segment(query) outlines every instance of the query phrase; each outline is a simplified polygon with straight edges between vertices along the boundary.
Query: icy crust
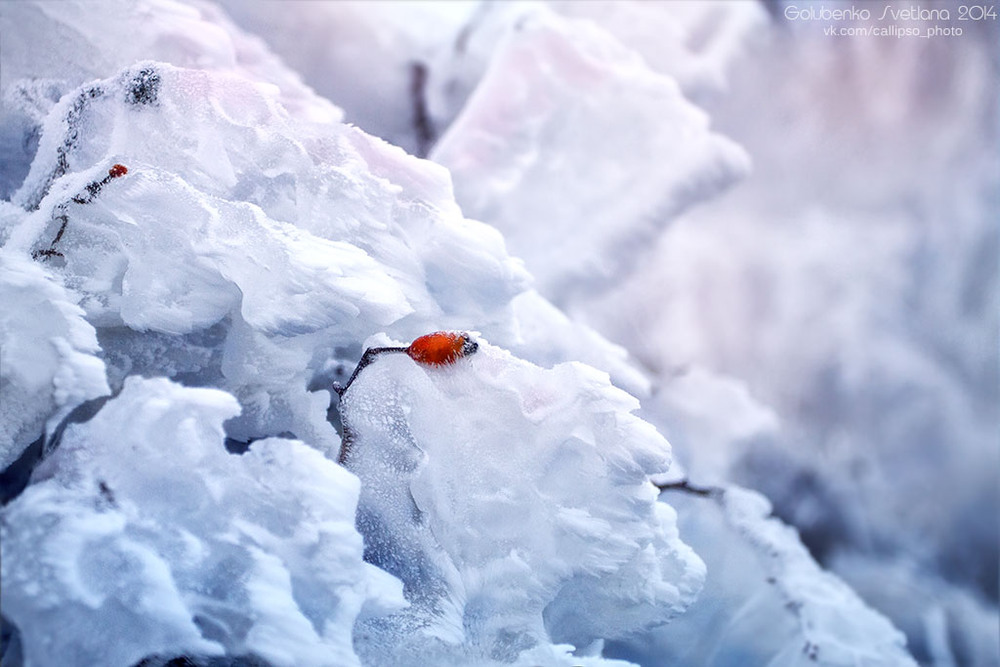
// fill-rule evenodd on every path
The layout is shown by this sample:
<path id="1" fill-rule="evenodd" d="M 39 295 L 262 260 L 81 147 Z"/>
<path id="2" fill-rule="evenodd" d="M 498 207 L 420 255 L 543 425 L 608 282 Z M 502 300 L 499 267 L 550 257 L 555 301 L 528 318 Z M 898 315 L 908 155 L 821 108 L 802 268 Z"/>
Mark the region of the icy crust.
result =
<path id="1" fill-rule="evenodd" d="M 667 621 L 687 607 L 700 589 L 705 566 L 678 537 L 673 510 L 660 502 L 647 476 L 669 466 L 669 444 L 648 424 L 629 414 L 639 406 L 635 399 L 610 385 L 605 375 L 581 364 L 564 364 L 546 371 L 481 341 L 480 352 L 448 369 L 423 369 L 403 355 L 387 355 L 366 369 L 343 397 L 341 409 L 350 448 L 346 466 L 363 480 L 358 525 L 366 540 L 367 559 L 403 580 L 410 608 L 394 616 L 361 622 L 355 640 L 362 658 L 369 664 L 486 664 L 515 661 L 526 650 L 554 643 L 584 648 L 603 638 L 618 638 Z"/>
<path id="2" fill-rule="evenodd" d="M 94 328 L 84 319 L 84 313 L 71 296 L 49 273 L 36 263 L 17 254 L 0 250 L 0 355 L 0 471 L 17 459 L 26 447 L 42 435 L 46 427 L 52 428 L 82 402 L 108 394 L 110 390 L 105 377 L 105 364 L 97 357 L 98 343 Z"/>
<path id="3" fill-rule="evenodd" d="M 306 390 L 331 358 L 360 354 L 360 342 L 380 328 L 407 340 L 435 328 L 464 327 L 474 321 L 487 330 L 514 332 L 509 300 L 524 289 L 527 277 L 519 262 L 510 258 L 497 231 L 464 218 L 452 199 L 447 172 L 345 125 L 300 122 L 285 112 L 274 89 L 236 77 L 142 62 L 116 76 L 71 92 L 50 112 L 32 171 L 14 200 L 34 210 L 9 231 L 8 248 L 26 253 L 47 248 L 58 234 L 61 213 L 69 220 L 56 248 L 63 256 L 44 259 L 79 295 L 88 319 L 96 324 L 113 381 L 131 373 L 184 375 L 187 383 L 222 387 L 238 396 L 245 412 L 228 426 L 232 436 L 245 440 L 289 431 L 326 451 L 340 444 L 325 418 L 327 396 Z M 128 174 L 109 183 L 89 204 L 72 201 L 116 162 L 128 166 Z"/>
<path id="4" fill-rule="evenodd" d="M 770 504 L 761 494 L 730 485 L 721 497 L 710 499 L 664 493 L 663 498 L 677 505 L 685 538 L 707 562 L 708 574 L 701 596 L 676 623 L 608 645 L 605 654 L 647 665 L 673 664 L 721 667 L 730 665 L 809 666 L 885 666 L 916 665 L 905 648 L 905 636 L 883 616 L 870 608 L 840 579 L 820 568 L 802 545 L 795 530 L 770 515 Z"/>
<path id="5" fill-rule="evenodd" d="M 222 423 L 240 409 L 232 396 L 216 390 L 185 388 L 163 379 L 128 378 L 120 395 L 108 403 L 90 423 L 69 427 L 61 445 L 38 472 L 37 481 L 0 512 L 4 614 L 20 627 L 26 665 L 132 665 L 147 656 L 255 655 L 273 665 L 358 665 L 350 637 L 354 620 L 360 613 L 383 612 L 403 605 L 399 582 L 362 561 L 363 541 L 353 526 L 359 486 L 356 478 L 302 442 L 278 439 L 257 441 L 243 457 L 226 453 Z"/>
<path id="6" fill-rule="evenodd" d="M 672 218 L 699 201 L 712 196 L 747 172 L 750 160 L 733 142 L 711 132 L 707 115 L 686 100 L 674 80 L 651 71 L 641 58 L 593 24 L 535 12 L 501 42 L 484 77 L 460 114 L 429 156 L 452 171 L 457 199 L 467 214 L 494 225 L 502 231 L 513 253 L 523 258 L 537 280 L 538 291 L 558 304 L 613 281 L 634 264 L 636 258 Z"/>
<path id="7" fill-rule="evenodd" d="M 677 474 L 678 465 L 674 465 L 662 481 L 674 481 L 687 475 L 701 485 L 725 485 L 731 479 L 740 454 L 754 446 L 776 440 L 781 424 L 778 416 L 752 396 L 746 384 L 732 377 L 714 373 L 701 366 L 692 366 L 658 378 L 655 391 L 643 404 L 642 416 L 650 421 L 669 439 L 677 459 L 684 462 L 684 472 Z"/>

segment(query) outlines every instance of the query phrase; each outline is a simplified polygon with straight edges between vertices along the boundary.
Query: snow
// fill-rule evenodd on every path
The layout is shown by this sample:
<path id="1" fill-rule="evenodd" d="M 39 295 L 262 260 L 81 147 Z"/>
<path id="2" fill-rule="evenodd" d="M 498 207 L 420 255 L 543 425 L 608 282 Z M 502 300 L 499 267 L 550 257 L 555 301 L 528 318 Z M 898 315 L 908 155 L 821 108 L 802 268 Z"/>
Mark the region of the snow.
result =
<path id="1" fill-rule="evenodd" d="M 668 467 L 669 445 L 650 425 L 629 414 L 639 402 L 609 384 L 607 377 L 582 364 L 562 364 L 546 371 L 480 340 L 478 353 L 451 368 L 424 370 L 402 355 L 386 356 L 364 369 L 342 398 L 341 416 L 351 435 L 346 466 L 362 480 L 359 524 L 372 562 L 401 578 L 412 606 L 394 617 L 371 620 L 359 650 L 367 664 L 470 664 L 490 658 L 510 663 L 524 650 L 552 641 L 583 647 L 603 639 L 616 639 L 664 622 L 680 613 L 695 598 L 705 574 L 702 562 L 678 537 L 675 514 L 661 502 L 647 477 Z"/>
<path id="2" fill-rule="evenodd" d="M 475 93 L 432 151 L 431 158 L 449 168 L 455 181 L 456 198 L 467 214 L 493 224 L 503 232 L 513 252 L 524 259 L 541 292 L 559 305 L 616 281 L 668 221 L 697 202 L 714 195 L 748 171 L 749 158 L 738 146 L 709 130 L 709 118 L 685 99 L 675 81 L 650 70 L 643 60 L 590 22 L 576 22 L 540 13 L 524 19 L 519 29 L 502 41 Z"/>
<path id="3" fill-rule="evenodd" d="M 996 632 L 982 629 L 997 622 L 998 494 L 997 401 L 997 173 L 995 35 L 974 30 L 952 43 L 907 39 L 893 45 L 861 39 L 825 41 L 809 30 L 782 30 L 775 25 L 767 45 L 733 72 L 731 94 L 710 105 L 715 125 L 743 143 L 754 158 L 754 174 L 728 196 L 689 212 L 668 229 L 647 262 L 628 280 L 590 304 L 576 303 L 575 315 L 625 347 L 672 382 L 692 367 L 739 378 L 752 399 L 769 407 L 779 427 L 716 449 L 721 476 L 766 493 L 779 516 L 798 527 L 811 551 L 908 633 L 910 648 L 919 661 L 931 661 L 934 638 L 922 618 L 928 606 L 915 600 L 943 599 L 949 650 L 958 664 L 1000 664 Z M 677 435 L 702 429 L 693 423 L 665 430 L 682 462 L 710 458 L 705 439 Z M 721 428 L 708 417 L 708 402 L 693 410 L 710 427 Z M 975 607 L 991 621 L 969 621 Z M 885 582 L 907 580 L 887 595 Z M 761 107 L 761 87 L 771 91 L 767 105 Z M 937 104 L 925 103 L 930 90 Z"/>
<path id="4" fill-rule="evenodd" d="M 16 254 L 0 249 L 0 301 L 5 305 L 0 312 L 0 467 L 5 468 L 15 461 L 29 445 L 41 436 L 45 428 L 51 429 L 83 402 L 109 393 L 104 364 L 96 355 L 99 349 L 95 329 L 84 319 L 84 313 L 71 296 L 42 266 Z"/>
<path id="5" fill-rule="evenodd" d="M 968 177 L 948 198 L 925 195 L 949 174 L 926 158 L 927 179 L 891 178 L 896 154 L 921 157 L 890 98 L 917 88 L 913 71 L 872 99 L 889 147 L 868 172 L 852 173 L 841 149 L 812 160 L 809 147 L 846 136 L 854 148 L 879 141 L 838 126 L 842 105 L 805 85 L 839 70 L 820 46 L 781 70 L 780 39 L 766 60 L 783 83 L 776 108 L 760 96 L 759 39 L 771 30 L 756 3 L 543 2 L 429 3 L 106 1 L 1 3 L 0 157 L 0 453 L 5 506 L 1 509 L 3 664 L 164 664 L 182 656 L 196 664 L 341 665 L 914 664 L 904 639 L 922 662 L 995 664 L 996 599 L 986 589 L 996 554 L 992 462 L 982 447 L 995 422 L 995 371 L 982 351 L 995 352 L 994 275 L 984 193 L 992 185 L 969 132 L 928 137 L 929 150 Z M 401 354 L 379 356 L 338 400 L 331 384 L 345 381 L 367 346 L 398 345 L 437 330 L 471 331 L 479 351 L 448 366 L 428 368 Z M 968 102 L 989 85 L 981 67 L 954 68 L 953 91 Z M 718 486 L 703 496 L 656 490 L 681 479 Z M 827 114 L 784 127 L 768 115 L 773 108 Z M 959 479 L 943 493 L 927 494 L 928 479 Z M 933 109 L 915 121 L 927 131 L 939 117 Z M 859 49 L 858 63 L 891 56 Z"/>
<path id="6" fill-rule="evenodd" d="M 700 2 L 674 3 L 652 2 L 622 2 L 615 0 L 558 0 L 550 5 L 557 12 L 568 17 L 592 20 L 613 35 L 617 40 L 642 56 L 650 68 L 673 78 L 689 98 L 697 102 L 705 98 L 718 96 L 728 90 L 733 62 L 748 55 L 750 45 L 766 30 L 766 10 L 758 3 L 711 0 Z"/>
<path id="7" fill-rule="evenodd" d="M 195 656 L 256 655 L 275 665 L 359 665 L 352 647 L 350 626 L 359 614 L 402 606 L 399 583 L 362 561 L 363 543 L 353 524 L 359 489 L 358 480 L 302 442 L 274 438 L 257 441 L 243 457 L 226 453 L 222 423 L 240 410 L 235 398 L 217 390 L 186 388 L 164 379 L 129 378 L 121 392 L 88 423 L 69 427 L 60 446 L 36 473 L 34 483 L 2 511 L 3 612 L 21 628 L 26 664 L 79 664 L 130 665 L 147 656 L 189 653 Z M 114 641 L 105 633 L 115 627 Z"/>
<path id="8" fill-rule="evenodd" d="M 357 480 L 331 464 L 341 441 L 327 417 L 329 380 L 376 330 L 407 338 L 436 326 L 471 321 L 552 364 L 573 355 L 552 336 L 573 331 L 573 325 L 537 295 L 517 312 L 512 300 L 526 291 L 527 275 L 491 227 L 461 217 L 446 172 L 348 126 L 299 117 L 287 111 L 281 91 L 234 73 L 139 61 L 110 76 L 67 91 L 40 121 L 41 137 L 30 169 L 4 216 L 5 250 L 36 273 L 51 272 L 80 303 L 72 312 L 91 333 L 86 345 L 105 363 L 110 389 L 121 394 L 84 425 L 71 425 L 24 493 L 6 508 L 4 613 L 19 627 L 27 664 L 82 660 L 128 665 L 145 656 L 253 654 L 273 664 L 351 664 L 352 626 L 366 599 L 361 591 L 344 591 L 344 581 L 370 580 L 372 625 L 398 602 L 390 575 L 361 563 L 353 519 Z M 592 591 L 593 567 L 638 586 L 671 563 L 657 594 L 629 622 L 628 629 L 664 621 L 690 602 L 698 587 L 700 561 L 681 543 L 641 466 L 666 465 L 667 445 L 650 427 L 627 419 L 655 452 L 632 464 L 632 495 L 621 493 L 619 515 L 641 501 L 630 544 L 617 545 L 609 519 L 591 520 L 586 511 L 550 502 L 548 522 L 585 535 L 596 529 L 605 536 L 588 557 L 563 566 L 535 597 L 527 643 L 505 649 L 568 662 L 567 651 L 550 641 L 541 616 L 547 606 L 559 614 L 562 585 Z M 38 576 L 27 546 L 42 515 L 59 517 L 39 539 L 67 575 L 52 583 L 51 599 L 35 595 Z M 475 604 L 489 605 L 503 570 L 520 562 L 509 550 L 468 568 L 467 577 L 480 580 Z M 92 559 L 106 552 L 110 568 L 126 562 L 113 591 L 78 582 Z M 355 551 L 317 554 L 331 493 L 340 499 L 332 534 L 346 537 Z M 284 502 L 267 493 L 246 507 L 265 477 L 260 458 L 300 494 Z M 588 382 L 600 384 L 606 411 L 626 413 L 638 405 L 594 372 L 577 370 Z M 631 374 L 620 350 L 590 333 L 589 358 Z M 60 643 L 48 642 L 48 628 L 65 622 L 57 613 L 79 616 L 80 631 L 96 638 L 81 649 L 73 631 Z M 129 628 L 132 639 L 103 654 L 96 627 L 118 622 Z M 239 570 L 232 589 L 207 584 L 228 557 Z M 237 460 L 221 447 L 223 437 L 254 444 Z M 230 393 L 182 388 L 163 379 L 139 381 L 137 375 L 161 376 Z M 128 172 L 94 190 L 113 164 L 127 165 Z M 507 628 L 483 628 L 475 639 L 502 641 Z M 95 495 L 113 495 L 120 507 L 93 509 Z M 159 608 L 131 604 L 145 594 L 164 600 Z M 314 468 L 322 481 L 313 485 L 295 466 Z M 563 388 L 550 378 L 547 401 L 558 399 Z M 297 540 L 293 513 L 313 542 Z M 303 438 L 307 446 L 267 437 L 289 434 Z M 601 617 L 597 611 L 585 630 L 590 642 Z M 605 601 L 605 616 L 631 599 Z M 565 438 L 573 428 L 564 417 L 555 431 Z M 195 516 L 176 513 L 176 493 Z M 498 600 L 517 629 L 518 611 Z M 162 536 L 148 536 L 149 522 L 163 525 Z M 60 559 L 57 544 L 80 543 Z M 560 330 L 545 336 L 544 321 L 557 322 Z M 54 611 L 45 600 L 71 600 Z M 521 418 L 526 439 L 535 422 Z M 550 554 L 536 545 L 535 561 Z M 438 522 L 455 518 L 445 508 Z M 652 543 L 665 552 L 653 558 Z"/>
<path id="9" fill-rule="evenodd" d="M 230 427 L 231 436 L 245 440 L 289 431 L 327 448 L 335 448 L 338 439 L 306 387 L 337 348 L 354 347 L 377 330 L 395 324 L 399 334 L 414 336 L 436 326 L 473 321 L 513 330 L 506 304 L 527 282 L 519 263 L 508 257 L 496 231 L 462 218 L 450 198 L 446 173 L 351 128 L 296 121 L 285 112 L 274 89 L 228 75 L 141 63 L 119 75 L 72 92 L 50 113 L 32 170 L 14 200 L 38 207 L 10 232 L 9 249 L 25 251 L 46 247 L 57 232 L 59 210 L 71 218 L 58 245 L 63 257 L 48 260 L 82 296 L 81 305 L 109 342 L 120 339 L 131 372 L 168 373 L 181 365 L 194 383 L 218 385 L 240 397 L 246 410 Z M 106 186 L 91 204 L 76 204 L 71 198 L 104 173 L 112 162 L 126 164 L 130 173 Z M 175 337 L 207 331 L 216 328 L 205 365 L 190 362 L 190 348 Z M 155 71 L 156 100 L 136 106 L 125 99 L 145 70 Z M 124 331 L 169 334 L 165 337 L 117 336 Z M 63 158 L 73 173 L 53 181 Z M 174 134 L 181 138 L 166 145 L 156 137 Z M 117 345 L 107 344 L 104 352 L 114 355 Z M 156 368 L 139 366 L 145 357 Z"/>
<path id="10" fill-rule="evenodd" d="M 905 649 L 905 636 L 882 615 L 869 608 L 842 580 L 818 567 L 792 529 L 770 515 L 770 503 L 760 494 L 735 487 L 726 487 L 720 499 L 686 499 L 668 491 L 664 495 L 679 509 L 681 530 L 706 561 L 709 573 L 703 594 L 679 623 L 610 646 L 608 654 L 646 664 L 688 664 L 711 665 L 752 664 L 785 665 L 850 665 L 869 664 L 916 665 Z"/>
<path id="11" fill-rule="evenodd" d="M 423 114 L 429 124 L 429 109 L 421 110 L 421 71 L 426 71 L 438 52 L 450 49 L 470 14 L 477 12 L 476 3 L 445 0 L 401 3 L 362 2 L 313 2 L 309 0 L 291 0 L 280 4 L 256 0 L 223 0 L 219 4 L 245 29 L 259 35 L 317 91 L 344 109 L 345 120 L 416 155 L 426 155 L 431 127 L 421 127 Z"/>
<path id="12" fill-rule="evenodd" d="M 279 87 L 285 108 L 299 117 L 331 122 L 341 119 L 341 111 L 327 100 L 314 94 L 296 74 L 283 65 L 260 41 L 239 31 L 212 3 L 201 3 L 193 6 L 172 0 L 133 2 L 126 0 L 103 0 L 99 2 L 64 2 L 57 5 L 31 2 L 6 3 L 0 12 L 0 31 L 5 35 L 3 53 L 4 75 L 0 83 L 0 147 L 0 194 L 8 199 L 26 175 L 37 147 L 41 121 L 59 99 L 75 87 L 147 59 L 198 69 L 229 73 Z"/>

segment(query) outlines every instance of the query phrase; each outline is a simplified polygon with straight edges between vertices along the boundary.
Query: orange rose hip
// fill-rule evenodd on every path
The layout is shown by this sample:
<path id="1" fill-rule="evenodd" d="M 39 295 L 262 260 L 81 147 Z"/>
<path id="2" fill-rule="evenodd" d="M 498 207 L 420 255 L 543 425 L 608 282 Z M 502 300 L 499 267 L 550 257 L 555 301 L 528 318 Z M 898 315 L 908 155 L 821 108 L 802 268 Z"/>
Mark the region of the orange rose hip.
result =
<path id="1" fill-rule="evenodd" d="M 422 364 L 437 366 L 447 365 L 473 353 L 478 349 L 478 344 L 465 333 L 451 332 L 437 332 L 416 338 L 406 349 L 406 353 L 415 361 Z"/>

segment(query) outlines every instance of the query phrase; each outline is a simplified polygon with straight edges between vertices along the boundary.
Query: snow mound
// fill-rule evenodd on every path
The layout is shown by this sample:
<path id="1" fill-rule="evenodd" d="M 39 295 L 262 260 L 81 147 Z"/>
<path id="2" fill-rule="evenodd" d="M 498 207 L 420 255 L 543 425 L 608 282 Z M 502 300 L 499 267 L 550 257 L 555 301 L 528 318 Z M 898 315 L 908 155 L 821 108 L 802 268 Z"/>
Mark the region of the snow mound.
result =
<path id="1" fill-rule="evenodd" d="M 17 254 L 0 251 L 0 356 L 0 470 L 7 468 L 33 442 L 42 435 L 47 426 L 50 430 L 82 402 L 109 394 L 104 364 L 97 356 L 98 344 L 94 328 L 84 319 L 82 309 L 74 303 L 73 297 L 38 264 Z"/>
<path id="2" fill-rule="evenodd" d="M 461 113 L 432 151 L 431 158 L 449 168 L 455 181 L 456 197 L 466 214 L 494 225 L 502 231 L 513 253 L 523 258 L 536 278 L 539 292 L 561 305 L 573 296 L 610 283 L 628 268 L 672 218 L 699 201 L 715 194 L 749 171 L 749 158 L 737 145 L 709 130 L 709 117 L 686 100 L 674 80 L 651 71 L 641 58 L 592 23 L 537 13 L 525 18 L 520 30 L 510 33 L 497 49 L 484 76 Z"/>
<path id="3" fill-rule="evenodd" d="M 225 452 L 222 423 L 240 409 L 233 397 L 216 390 L 184 388 L 163 379 L 128 378 L 122 391 L 87 424 L 70 426 L 61 445 L 36 474 L 36 482 L 2 511 L 3 612 L 20 627 L 27 665 L 129 665 L 151 655 L 255 655 L 275 665 L 359 665 L 351 644 L 352 621 L 362 612 L 381 611 L 402 605 L 398 582 L 362 561 L 362 539 L 353 526 L 359 485 L 357 479 L 301 442 L 277 439 L 258 441 L 241 457 Z"/>
<path id="4" fill-rule="evenodd" d="M 581 364 L 565 364 L 546 371 L 481 341 L 479 353 L 446 369 L 424 369 L 402 355 L 386 355 L 364 370 L 344 396 L 340 406 L 349 450 L 346 466 L 363 480 L 358 525 L 366 540 L 367 559 L 403 580 L 410 608 L 394 616 L 362 623 L 358 651 L 370 664 L 469 664 L 480 660 L 515 661 L 523 651 L 554 642 L 584 648 L 603 638 L 617 638 L 669 620 L 687 607 L 699 591 L 705 570 L 699 558 L 677 537 L 675 513 L 662 502 L 647 477 L 669 466 L 669 445 L 650 425 L 631 415 L 639 402 L 609 384 L 607 376 Z"/>
<path id="5" fill-rule="evenodd" d="M 4 42 L 2 145 L 0 240 L 13 268 L 0 290 L 15 308 L 0 319 L 31 364 L 4 378 L 4 391 L 17 397 L 30 380 L 40 391 L 12 422 L 18 444 L 87 398 L 121 390 L 89 423 L 71 425 L 23 494 L 2 510 L 3 610 L 20 634 L 29 664 L 157 664 L 185 654 L 202 663 L 454 665 L 620 665 L 605 648 L 699 633 L 700 615 L 668 621 L 691 606 L 706 576 L 703 562 L 678 538 L 677 516 L 648 481 L 668 471 L 670 448 L 654 428 L 631 414 L 639 405 L 594 368 L 559 362 L 577 358 L 609 372 L 618 386 L 649 394 L 650 384 L 619 349 L 548 302 L 612 283 L 675 215 L 725 186 L 747 169 L 743 151 L 710 131 L 707 117 L 684 99 L 691 92 L 589 21 L 568 20 L 532 2 L 492 13 L 502 34 L 485 52 L 493 64 L 463 80 L 477 89 L 439 149 L 459 171 L 459 203 L 447 170 L 339 122 L 339 109 L 315 97 L 258 42 L 239 33 L 213 4 L 161 1 L 68 3 L 6 3 L 0 10 Z M 313 71 L 336 81 L 404 137 L 433 141 L 433 97 L 449 86 L 446 49 L 485 47 L 490 28 L 456 12 L 435 22 L 425 5 L 392 22 L 385 6 L 336 4 L 321 9 L 348 34 Z M 704 603 L 745 632 L 722 655 L 769 655 L 816 642 L 823 656 L 892 656 L 897 637 L 873 620 L 874 634 L 861 637 L 842 615 L 871 620 L 852 597 L 826 581 L 798 544 L 749 504 L 715 532 L 688 527 L 714 564 L 724 551 L 746 560 L 748 542 L 785 553 L 775 575 L 790 577 L 768 598 L 786 621 L 771 628 L 742 624 L 737 613 L 763 583 L 736 576 L 730 588 L 713 588 Z M 753 438 L 773 426 L 745 392 L 698 378 L 675 386 L 651 412 L 676 408 L 695 446 Z M 351 369 L 367 343 L 409 340 L 433 330 L 474 328 L 495 344 L 450 368 L 423 369 L 402 355 L 384 357 L 364 372 L 337 408 L 325 389 Z M 308 19 L 307 4 L 229 3 L 311 28 L 295 46 L 328 45 L 327 22 Z M 458 204 L 504 228 L 542 278 L 538 292 L 495 228 L 465 218 Z M 348 57 L 380 41 L 391 81 L 367 73 Z M 786 601 L 813 603 L 813 585 L 834 603 L 791 613 Z M 835 646 L 840 633 L 876 649 L 850 653 Z M 350 446 L 349 467 L 364 481 L 331 464 L 342 444 Z M 224 453 L 224 435 L 249 446 L 243 458 Z M 53 357 L 48 345 L 63 338 L 72 354 Z M 725 462 L 707 456 L 694 467 L 720 470 Z M 715 428 L 706 401 L 728 413 Z M 417 40 L 426 18 L 442 30 Z M 641 656 L 645 664 L 661 664 L 665 649 Z M 61 395 L 65 374 L 85 377 Z M 683 30 L 704 36 L 701 18 Z M 390 105 L 367 93 L 385 87 Z"/>

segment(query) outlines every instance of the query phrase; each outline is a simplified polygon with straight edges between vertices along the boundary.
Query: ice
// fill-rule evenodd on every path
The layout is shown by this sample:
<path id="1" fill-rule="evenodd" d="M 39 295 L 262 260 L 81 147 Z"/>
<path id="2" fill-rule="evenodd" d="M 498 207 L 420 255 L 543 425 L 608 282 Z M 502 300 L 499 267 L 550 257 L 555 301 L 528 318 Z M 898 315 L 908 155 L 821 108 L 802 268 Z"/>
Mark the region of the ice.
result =
<path id="1" fill-rule="evenodd" d="M 687 92 L 719 89 L 747 34 L 762 21 L 761 9 L 723 4 L 687 8 L 655 3 L 556 3 L 552 9 L 538 2 L 390 5 L 375 3 L 293 3 L 294 12 L 267 2 L 226 2 L 240 24 L 257 31 L 304 72 L 307 80 L 347 110 L 347 120 L 421 155 L 427 153 L 454 173 L 458 200 L 466 214 L 499 227 L 514 253 L 525 259 L 543 295 L 563 305 L 567 291 L 608 283 L 672 217 L 745 175 L 748 159 L 738 147 L 708 130 L 708 119 L 685 99 L 672 76 L 676 75 Z M 556 14 L 611 17 L 610 28 L 627 46 L 590 22 L 563 18 Z M 649 26 L 641 40 L 625 32 L 629 24 Z M 367 64 L 362 77 L 352 65 L 362 52 Z M 541 255 L 556 244 L 564 261 Z M 670 53 L 664 53 L 663 25 L 669 26 Z"/>
<path id="2" fill-rule="evenodd" d="M 535 290 L 528 290 L 514 297 L 511 304 L 516 325 L 516 336 L 509 340 L 508 345 L 512 352 L 539 365 L 548 366 L 571 360 L 584 362 L 609 373 L 615 385 L 638 397 L 648 396 L 651 390 L 650 382 L 646 374 L 638 367 L 625 349 L 612 343 L 592 329 L 573 320 Z"/>
<path id="3" fill-rule="evenodd" d="M 655 393 L 643 401 L 643 416 L 655 424 L 670 441 L 687 475 L 703 484 L 724 484 L 737 473 L 732 466 L 749 448 L 776 440 L 782 425 L 775 412 L 763 405 L 751 395 L 746 384 L 732 377 L 711 372 L 703 367 L 694 366 L 678 371 L 668 379 L 657 381 Z M 673 469 L 669 473 L 672 478 L 677 476 Z"/>
<path id="4" fill-rule="evenodd" d="M 559 306 L 617 280 L 672 218 L 702 199 L 711 197 L 746 173 L 750 162 L 741 148 L 709 130 L 709 117 L 686 100 L 674 80 L 651 71 L 640 57 L 591 23 L 536 12 L 500 43 L 487 71 L 461 113 L 432 151 L 431 158 L 452 170 L 457 200 L 467 214 L 494 225 L 503 232 L 512 252 L 524 259 L 541 293 Z"/>
<path id="5" fill-rule="evenodd" d="M 51 429 L 83 402 L 109 393 L 104 364 L 97 355 L 99 349 L 95 329 L 85 320 L 83 311 L 75 302 L 74 296 L 67 292 L 52 275 L 36 263 L 15 253 L 0 251 L 0 355 L 0 469 L 5 469 L 21 455 L 25 448 L 41 436 L 46 428 Z"/>
<path id="6" fill-rule="evenodd" d="M 352 647 L 351 628 L 356 616 L 401 606 L 400 584 L 362 562 L 363 543 L 353 524 L 359 486 L 357 479 L 301 442 L 279 439 L 257 441 L 243 457 L 226 453 L 222 423 L 240 410 L 234 397 L 216 390 L 185 388 L 163 379 L 128 378 L 120 394 L 86 424 L 69 427 L 58 450 L 37 470 L 35 483 L 2 510 L 3 611 L 20 628 L 26 665 L 82 664 L 131 665 L 150 655 L 255 655 L 273 665 L 359 665 Z"/>
<path id="7" fill-rule="evenodd" d="M 514 661 L 526 650 L 554 641 L 583 648 L 598 640 L 618 638 L 670 620 L 694 600 L 704 575 L 704 565 L 678 538 L 675 513 L 661 502 L 647 476 L 667 468 L 670 448 L 651 426 L 631 415 L 638 401 L 610 385 L 605 376 L 581 364 L 562 364 L 546 371 L 482 341 L 478 353 L 446 369 L 424 369 L 403 355 L 386 355 L 365 369 L 342 398 L 341 411 L 350 448 L 346 466 L 363 480 L 358 525 L 366 539 L 367 559 L 402 579 L 410 608 L 393 617 L 362 623 L 359 651 L 368 664 L 468 664 L 484 660 Z"/>

